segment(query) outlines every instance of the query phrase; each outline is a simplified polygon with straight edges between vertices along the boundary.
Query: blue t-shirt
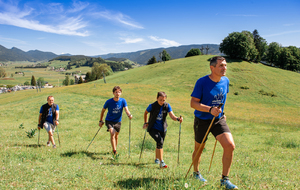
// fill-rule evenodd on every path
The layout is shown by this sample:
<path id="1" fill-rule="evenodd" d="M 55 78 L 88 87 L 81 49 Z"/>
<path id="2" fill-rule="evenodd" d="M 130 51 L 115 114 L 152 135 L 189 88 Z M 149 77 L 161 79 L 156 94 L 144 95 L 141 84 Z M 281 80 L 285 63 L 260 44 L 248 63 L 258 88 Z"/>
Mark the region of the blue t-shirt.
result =
<path id="1" fill-rule="evenodd" d="M 52 107 L 51 108 L 50 106 L 49 111 L 46 117 L 46 122 L 48 122 L 52 124 L 55 124 L 53 122 Z M 56 105 L 56 111 L 59 111 L 59 107 L 60 106 Z M 43 105 L 40 110 L 40 113 L 43 113 Z"/>
<path id="2" fill-rule="evenodd" d="M 210 106 L 219 106 L 219 104 L 223 103 L 222 109 L 222 113 L 220 113 L 218 117 L 215 118 L 220 118 L 223 114 L 224 107 L 229 89 L 229 79 L 225 76 L 221 77 L 221 79 L 219 82 L 215 82 L 210 79 L 208 75 L 197 80 L 193 91 L 191 95 L 193 97 L 200 99 L 200 103 Z M 194 112 L 195 116 L 199 118 L 199 119 L 208 120 L 213 119 L 213 115 L 207 112 L 200 112 L 202 111 L 195 110 Z"/>
<path id="3" fill-rule="evenodd" d="M 154 124 L 153 129 L 155 129 L 163 132 L 164 131 L 163 122 L 163 116 L 162 112 L 163 106 L 161 106 L 160 111 L 158 115 Z M 153 111 L 152 110 L 152 104 L 150 104 L 147 108 L 146 110 L 149 112 Z M 168 109 L 167 111 L 168 113 L 172 111 L 172 109 L 169 103 L 168 104 Z"/>
<path id="4" fill-rule="evenodd" d="M 122 118 L 122 114 L 124 106 L 125 107 L 127 107 L 127 103 L 125 99 L 120 97 L 118 101 L 114 101 L 114 99 L 112 98 L 108 100 L 107 100 L 104 105 L 103 108 L 106 109 L 108 108 L 108 112 L 105 120 L 113 122 L 121 122 Z"/>

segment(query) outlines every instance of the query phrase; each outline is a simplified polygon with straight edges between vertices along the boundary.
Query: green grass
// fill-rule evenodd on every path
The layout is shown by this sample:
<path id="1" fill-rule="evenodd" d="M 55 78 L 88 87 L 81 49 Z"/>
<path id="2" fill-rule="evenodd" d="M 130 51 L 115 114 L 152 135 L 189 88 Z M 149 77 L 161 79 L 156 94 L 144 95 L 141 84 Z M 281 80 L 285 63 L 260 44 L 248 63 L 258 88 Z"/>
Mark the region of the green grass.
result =
<path id="1" fill-rule="evenodd" d="M 34 76 L 36 80 L 41 77 L 44 78 L 44 81 L 56 86 L 61 86 L 63 81 L 64 80 L 66 75 L 64 74 L 67 73 L 77 72 L 80 74 L 86 74 L 86 72 L 91 71 L 91 67 L 86 67 L 75 68 L 75 66 L 72 66 L 72 69 L 67 71 L 63 72 L 50 71 L 50 67 L 46 68 L 40 68 L 36 69 L 28 68 L 17 68 L 16 70 L 15 66 L 23 66 L 32 65 L 32 63 L 28 62 L 19 62 L 15 63 L 9 63 L 7 67 L 6 65 L 4 68 L 7 74 L 7 78 L 4 78 L 0 79 L 0 85 L 17 85 L 21 84 L 22 86 L 27 80 L 30 84 L 32 75 Z M 66 66 L 68 62 L 66 61 L 54 61 L 48 66 L 55 67 L 64 67 Z M 15 74 L 15 72 L 24 72 L 24 76 L 21 74 Z M 74 81 L 74 77 L 70 76 L 69 75 L 69 79 L 73 79 Z M 11 77 L 11 74 L 13 74 L 13 77 Z"/>
<path id="2" fill-rule="evenodd" d="M 188 189 L 219 189 L 219 183 L 222 167 L 221 161 L 222 149 L 218 143 L 210 173 L 207 173 L 215 139 L 210 135 L 205 148 L 200 166 L 201 173 L 209 182 L 206 186 L 192 179 L 190 172 L 186 180 L 184 177 L 191 163 L 191 156 L 193 149 L 193 110 L 189 104 L 191 92 L 195 83 L 198 78 L 210 73 L 208 63 L 209 56 L 198 56 L 189 58 L 175 60 L 137 68 L 122 72 L 106 77 L 106 84 L 101 80 L 90 83 L 50 89 L 44 89 L 38 94 L 35 89 L 0 95 L 0 152 L 1 156 L 0 189 L 7 189 L 15 188 L 22 189 L 176 189 L 185 189 L 184 184 L 188 184 Z M 298 86 L 300 82 L 299 74 L 262 65 L 245 62 L 235 62 L 228 60 L 228 70 L 227 75 L 231 82 L 230 90 L 225 108 L 228 124 L 234 137 L 236 148 L 230 175 L 230 180 L 241 189 L 300 189 L 299 164 L 300 133 L 299 108 L 300 90 Z M 161 171 L 154 163 L 154 154 L 155 144 L 147 132 L 141 163 L 139 159 L 144 133 L 142 128 L 144 111 L 149 104 L 155 101 L 157 92 L 162 90 L 166 92 L 168 96 L 167 100 L 171 105 L 175 115 L 184 117 L 181 130 L 180 165 L 177 165 L 177 159 L 179 123 L 168 118 L 168 131 L 164 147 L 164 159 L 170 168 Z M 97 136 L 87 151 L 85 151 L 98 129 L 98 124 L 100 112 L 105 101 L 112 96 L 112 87 L 119 84 L 123 90 L 122 96 L 126 99 L 130 110 L 133 116 L 131 138 L 131 151 L 129 159 L 128 152 L 129 121 L 127 117 L 123 117 L 121 132 L 119 137 L 118 152 L 121 156 L 116 160 L 112 160 L 109 134 L 105 128 L 101 129 Z M 46 103 L 46 97 L 51 94 L 55 97 L 55 101 L 60 107 L 60 124 L 58 128 L 62 146 L 58 145 L 57 135 L 56 131 L 54 137 L 58 146 L 55 150 L 46 147 L 47 135 L 44 129 L 40 134 L 40 146 L 37 146 L 38 133 L 32 138 L 28 138 L 26 132 L 37 127 L 38 113 L 41 105 Z M 259 93 L 260 89 L 266 92 L 274 92 L 276 97 L 267 96 Z"/>

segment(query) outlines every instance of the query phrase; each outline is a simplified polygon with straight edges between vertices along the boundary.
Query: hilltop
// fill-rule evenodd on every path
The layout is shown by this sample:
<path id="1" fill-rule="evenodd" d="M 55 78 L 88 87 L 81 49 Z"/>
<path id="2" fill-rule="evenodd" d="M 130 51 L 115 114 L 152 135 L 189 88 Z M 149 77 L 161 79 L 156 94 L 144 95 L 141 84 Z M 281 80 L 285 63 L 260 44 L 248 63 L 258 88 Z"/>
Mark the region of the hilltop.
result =
<path id="1" fill-rule="evenodd" d="M 29 61 L 33 62 L 38 61 L 46 61 L 55 57 L 57 57 L 57 55 L 51 52 L 44 52 L 37 50 L 31 50 L 27 52 L 26 52 L 15 47 L 8 49 L 3 46 L 0 45 L 0 61 Z"/>
<path id="2" fill-rule="evenodd" d="M 98 56 L 104 59 L 105 59 L 113 57 L 116 58 L 125 58 L 129 59 L 134 62 L 145 65 L 152 56 L 156 56 L 156 60 L 160 60 L 159 55 L 159 53 L 163 51 L 164 50 L 166 50 L 171 57 L 173 59 L 184 58 L 189 50 L 193 49 L 194 48 L 202 49 L 203 47 L 203 54 L 219 55 L 221 54 L 219 50 L 219 45 L 215 44 L 196 44 L 192 45 L 184 45 L 176 47 L 162 48 L 151 49 L 138 51 L 137 52 L 121 53 L 112 53 Z"/>

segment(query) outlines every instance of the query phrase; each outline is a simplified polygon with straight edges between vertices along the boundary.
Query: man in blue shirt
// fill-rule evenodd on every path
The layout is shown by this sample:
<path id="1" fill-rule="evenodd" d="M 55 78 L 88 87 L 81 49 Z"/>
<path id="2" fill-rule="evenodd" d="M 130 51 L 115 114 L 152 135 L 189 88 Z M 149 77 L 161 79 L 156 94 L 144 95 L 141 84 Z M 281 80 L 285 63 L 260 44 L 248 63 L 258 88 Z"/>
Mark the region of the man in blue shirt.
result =
<path id="1" fill-rule="evenodd" d="M 233 153 L 235 146 L 233 138 L 229 128 L 226 123 L 226 118 L 223 112 L 228 92 L 229 92 L 229 80 L 226 76 L 227 64 L 225 58 L 220 56 L 216 56 L 211 59 L 210 64 L 211 74 L 203 77 L 199 79 L 196 83 L 193 91 L 191 95 L 191 101 L 190 103 L 191 107 L 195 109 L 194 113 L 195 117 L 194 122 L 195 148 L 192 156 L 194 168 L 193 177 L 203 182 L 207 182 L 202 176 L 199 171 L 199 165 L 202 153 L 204 146 L 202 146 L 202 150 L 200 150 L 200 154 L 196 155 L 201 146 L 202 141 L 206 133 L 213 118 L 215 117 L 214 123 L 212 125 L 210 131 L 220 143 L 224 149 L 222 161 L 223 165 L 221 184 L 221 186 L 224 186 L 228 189 L 237 189 L 238 187 L 231 183 L 228 177 L 233 158 Z M 217 107 L 223 102 L 223 106 L 220 108 Z M 205 141 L 208 139 L 205 139 L 204 144 L 205 146 Z"/>
<path id="2" fill-rule="evenodd" d="M 56 149 L 55 141 L 54 143 L 53 133 L 55 129 L 55 128 L 59 123 L 59 106 L 56 104 L 54 104 L 54 97 L 52 96 L 48 96 L 47 99 L 47 103 L 43 105 L 40 109 L 38 123 L 38 130 L 39 130 L 44 127 L 48 133 L 49 137 L 47 142 L 47 146 L 50 146 L 50 141 L 52 144 L 54 149 L 55 147 Z"/>
<path id="3" fill-rule="evenodd" d="M 121 124 L 123 108 L 124 108 L 126 113 L 130 120 L 132 119 L 132 115 L 130 113 L 128 109 L 126 100 L 125 99 L 120 97 L 122 93 L 122 89 L 118 86 L 114 86 L 113 91 L 114 97 L 106 101 L 101 112 L 99 124 L 100 128 L 104 124 L 103 119 L 106 109 L 108 109 L 108 112 L 105 119 L 105 123 L 107 127 L 107 131 L 109 131 L 111 136 L 111 143 L 113 150 L 113 154 L 115 155 L 117 154 L 117 150 L 116 150 L 118 142 L 118 136 L 121 128 Z"/>
<path id="4" fill-rule="evenodd" d="M 166 102 L 167 95 L 163 92 L 158 92 L 157 97 L 157 101 L 153 103 L 148 106 L 144 113 L 144 124 L 143 128 L 147 130 L 151 136 L 156 142 L 156 146 L 155 157 L 156 155 L 155 163 L 160 164 L 160 168 L 167 168 L 167 166 L 164 161 L 163 158 L 163 145 L 167 130 L 167 123 L 166 118 L 168 113 L 172 120 L 182 122 L 183 118 L 181 117 L 179 118 L 175 116 L 170 105 Z M 150 113 L 149 122 L 147 122 L 147 117 L 148 113 Z"/>

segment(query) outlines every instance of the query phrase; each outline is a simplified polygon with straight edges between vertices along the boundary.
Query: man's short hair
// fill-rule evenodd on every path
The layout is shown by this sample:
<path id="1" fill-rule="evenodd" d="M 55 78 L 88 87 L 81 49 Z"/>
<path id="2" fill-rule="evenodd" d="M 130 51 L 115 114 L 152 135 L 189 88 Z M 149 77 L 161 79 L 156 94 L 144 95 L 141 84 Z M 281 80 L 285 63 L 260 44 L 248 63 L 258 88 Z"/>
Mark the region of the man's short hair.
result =
<path id="1" fill-rule="evenodd" d="M 157 97 L 158 100 L 159 96 L 166 97 L 167 97 L 166 93 L 162 91 L 158 92 Z"/>
<path id="2" fill-rule="evenodd" d="M 214 66 L 214 68 L 217 64 L 217 60 L 223 60 L 221 61 L 225 60 L 225 58 L 221 56 L 216 56 L 212 58 L 211 58 L 210 62 L 210 66 Z"/>
<path id="3" fill-rule="evenodd" d="M 54 97 L 50 95 L 50 96 L 47 97 L 47 102 L 49 99 L 50 98 L 54 98 Z"/>
<path id="4" fill-rule="evenodd" d="M 120 90 L 122 93 L 122 89 L 118 86 L 115 86 L 113 89 L 113 94 L 116 90 Z"/>

